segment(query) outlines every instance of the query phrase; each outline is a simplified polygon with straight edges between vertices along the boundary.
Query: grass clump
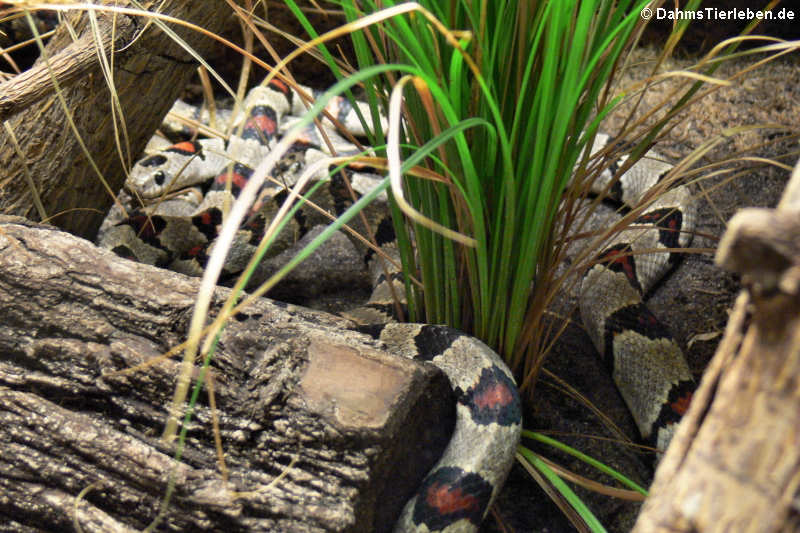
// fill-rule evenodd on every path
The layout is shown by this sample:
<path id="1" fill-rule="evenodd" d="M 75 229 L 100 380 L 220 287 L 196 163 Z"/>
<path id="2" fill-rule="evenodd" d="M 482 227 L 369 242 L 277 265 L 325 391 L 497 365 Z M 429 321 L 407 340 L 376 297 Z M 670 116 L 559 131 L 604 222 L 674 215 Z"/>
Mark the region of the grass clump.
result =
<path id="1" fill-rule="evenodd" d="M 533 355 L 541 352 L 539 331 L 543 310 L 540 291 L 552 260 L 554 227 L 561 197 L 586 146 L 590 146 L 600 121 L 613 107 L 604 90 L 641 19 L 639 13 L 647 1 L 537 2 L 510 0 L 492 2 L 453 0 L 448 2 L 423 1 L 416 5 L 390 2 L 340 2 L 348 18 L 353 21 L 381 7 L 406 12 L 352 34 L 360 69 L 380 62 L 396 66 L 405 73 L 404 113 L 398 136 L 402 160 L 424 147 L 425 164 L 441 178 L 437 180 L 407 179 L 392 185 L 396 200 L 417 210 L 411 222 L 417 254 L 412 253 L 406 219 L 395 215 L 396 229 L 401 238 L 405 271 L 420 273 L 423 289 L 408 286 L 411 320 L 447 324 L 476 335 L 499 352 L 519 376 L 539 366 Z M 398 80 L 390 73 L 367 84 L 367 94 L 373 102 L 388 94 Z M 460 234 L 460 243 L 444 235 L 441 226 Z M 378 135 L 374 141 L 378 147 L 385 141 Z"/>

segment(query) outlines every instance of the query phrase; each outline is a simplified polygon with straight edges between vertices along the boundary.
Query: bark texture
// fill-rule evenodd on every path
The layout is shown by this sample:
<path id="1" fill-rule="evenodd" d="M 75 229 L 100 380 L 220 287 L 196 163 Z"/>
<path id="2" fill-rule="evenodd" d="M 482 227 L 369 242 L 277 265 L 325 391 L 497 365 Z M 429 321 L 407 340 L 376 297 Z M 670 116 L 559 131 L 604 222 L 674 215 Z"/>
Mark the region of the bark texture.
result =
<path id="1" fill-rule="evenodd" d="M 90 238 L 94 236 L 106 211 L 125 179 L 123 168 L 139 155 L 195 69 L 196 61 L 159 28 L 142 17 L 98 13 L 98 31 L 113 72 L 113 80 L 123 117 L 113 107 L 109 83 L 103 75 L 97 56 L 95 39 L 86 14 L 76 13 L 70 19 L 79 39 L 74 42 L 63 23 L 46 48 L 52 72 L 41 59 L 32 69 L 0 85 L 0 119 L 6 120 L 18 139 L 20 154 L 3 127 L 0 134 L 0 213 L 23 216 L 35 220 L 42 219 L 32 198 L 39 195 L 49 222 L 76 234 Z M 160 12 L 185 20 L 217 33 L 229 19 L 230 9 L 224 0 L 167 0 L 157 3 Z M 172 29 L 201 55 L 207 55 L 216 41 L 195 31 L 171 24 Z M 73 117 L 78 133 L 108 184 L 108 189 L 91 165 L 67 119 L 65 106 Z M 64 99 L 64 107 L 54 90 L 50 73 L 58 80 Z M 124 148 L 120 154 L 117 139 Z M 26 173 L 34 184 L 27 183 Z"/>
<path id="2" fill-rule="evenodd" d="M 174 474 L 174 492 L 160 528 L 182 531 L 386 531 L 445 445 L 454 419 L 453 402 L 442 401 L 450 392 L 446 379 L 439 371 L 381 351 L 364 336 L 342 329 L 348 322 L 335 316 L 261 299 L 225 328 L 211 370 L 228 481 L 221 476 L 215 453 L 208 394 L 200 394 L 181 464 L 172 462 L 173 448 L 159 441 L 180 363 L 176 357 L 136 368 L 183 341 L 199 280 L 125 260 L 65 232 L 13 217 L 0 217 L 0 496 L 0 531 L 72 531 L 74 521 L 85 531 L 131 531 L 144 529 L 155 517 Z M 228 290 L 219 288 L 213 309 L 218 309 Z"/>
<path id="3" fill-rule="evenodd" d="M 800 167 L 798 163 L 777 209 L 743 209 L 730 222 L 717 254 L 717 264 L 740 274 L 747 288 L 738 298 L 723 339 L 688 412 L 658 470 L 648 499 L 634 529 L 636 533 L 667 532 L 800 532 Z"/>

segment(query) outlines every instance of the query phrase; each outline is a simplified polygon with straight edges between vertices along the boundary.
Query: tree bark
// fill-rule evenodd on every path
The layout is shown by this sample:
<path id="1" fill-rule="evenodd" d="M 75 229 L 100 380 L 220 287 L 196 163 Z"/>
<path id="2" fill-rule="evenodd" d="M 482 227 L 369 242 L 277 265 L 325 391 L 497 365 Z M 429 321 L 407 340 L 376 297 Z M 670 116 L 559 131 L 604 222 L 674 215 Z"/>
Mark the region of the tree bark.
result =
<path id="1" fill-rule="evenodd" d="M 139 155 L 195 69 L 196 63 L 190 55 L 155 25 L 140 17 L 98 13 L 98 25 L 104 49 L 113 69 L 114 85 L 123 114 L 124 129 L 115 130 L 115 119 L 120 117 L 113 109 L 111 93 L 97 58 L 93 33 L 86 14 L 76 14 L 71 20 L 78 36 L 75 43 L 63 23 L 46 47 L 47 56 L 77 130 L 73 131 L 51 81 L 51 71 L 41 58 L 32 69 L 0 85 L 0 119 L 6 120 L 17 137 L 19 151 L 4 128 L 0 128 L 0 213 L 23 216 L 35 220 L 43 218 L 35 207 L 34 196 L 39 196 L 48 221 L 68 231 L 89 238 L 94 237 L 104 215 L 125 179 L 124 167 Z M 229 18 L 230 11 L 224 0 L 167 0 L 157 3 L 159 12 L 189 21 L 217 34 Z M 197 32 L 173 25 L 169 26 L 201 55 L 207 55 L 215 41 Z M 107 189 L 81 147 L 79 137 L 83 140 L 100 173 L 109 185 Z M 124 148 L 120 155 L 116 139 Z"/>
<path id="2" fill-rule="evenodd" d="M 746 209 L 738 213 L 731 221 L 717 253 L 717 264 L 741 274 L 747 289 L 738 298 L 723 339 L 705 375 L 691 406 L 657 471 L 650 495 L 635 526 L 635 533 L 666 532 L 800 532 L 800 162 L 796 167 L 777 209 Z"/>
<path id="3" fill-rule="evenodd" d="M 176 487 L 161 523 L 176 531 L 386 531 L 445 445 L 454 419 L 453 402 L 443 401 L 451 391 L 440 371 L 385 353 L 364 336 L 343 329 L 347 321 L 334 316 L 263 299 L 235 317 L 224 330 L 211 366 L 219 427 L 228 473 L 226 482 L 217 466 L 208 395 L 202 392 L 188 430 L 187 446 L 180 464 L 172 460 L 174 449 L 159 440 L 180 362 L 172 358 L 141 367 L 184 339 L 199 280 L 125 260 L 67 233 L 13 217 L 0 217 L 0 502 L 0 531 L 65 531 L 79 524 L 83 531 L 128 531 L 144 529 L 157 515 L 172 478 Z M 229 290 L 218 288 L 213 309 L 218 310 Z"/>

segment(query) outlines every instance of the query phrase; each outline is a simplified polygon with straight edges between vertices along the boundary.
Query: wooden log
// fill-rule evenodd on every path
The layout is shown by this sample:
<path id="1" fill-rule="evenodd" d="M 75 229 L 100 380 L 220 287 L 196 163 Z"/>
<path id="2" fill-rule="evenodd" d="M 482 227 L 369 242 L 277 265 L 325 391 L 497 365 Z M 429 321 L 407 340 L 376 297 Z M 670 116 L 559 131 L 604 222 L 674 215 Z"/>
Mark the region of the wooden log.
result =
<path id="1" fill-rule="evenodd" d="M 162 521 L 174 530 L 253 531 L 388 531 L 405 502 L 446 445 L 455 417 L 449 385 L 440 370 L 382 352 L 371 338 L 346 330 L 343 318 L 263 299 L 236 316 L 224 330 L 211 366 L 219 427 L 227 468 L 227 480 L 221 475 L 216 458 L 208 396 L 204 388 L 194 412 L 182 461 L 173 462 L 174 448 L 160 440 L 180 361 L 172 359 L 137 368 L 183 341 L 199 280 L 125 260 L 67 233 L 15 217 L 0 217 L 0 500 L 0 523 L 15 531 L 71 531 L 74 521 L 85 531 L 130 531 L 143 529 L 155 519 L 172 480 L 175 487 Z M 218 310 L 229 290 L 218 288 L 213 309 Z"/>

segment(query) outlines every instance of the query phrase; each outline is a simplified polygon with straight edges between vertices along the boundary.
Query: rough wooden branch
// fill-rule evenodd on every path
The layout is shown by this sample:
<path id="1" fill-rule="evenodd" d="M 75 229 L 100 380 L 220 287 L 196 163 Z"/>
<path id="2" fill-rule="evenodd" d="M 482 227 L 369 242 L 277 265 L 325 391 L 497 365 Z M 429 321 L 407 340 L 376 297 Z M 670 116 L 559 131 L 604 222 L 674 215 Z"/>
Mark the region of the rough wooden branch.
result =
<path id="1" fill-rule="evenodd" d="M 777 290 L 787 294 L 800 294 L 800 222 L 800 205 L 794 208 L 788 207 L 776 210 L 755 208 L 741 209 L 731 220 L 725 235 L 720 243 L 717 261 L 720 266 L 743 275 L 743 282 L 760 295 L 767 294 Z"/>
<path id="2" fill-rule="evenodd" d="M 97 61 L 93 33 L 86 14 L 80 14 L 73 22 L 79 39 L 74 43 L 64 24 L 60 26 L 47 46 L 48 55 L 56 62 L 57 76 L 65 82 L 62 88 L 66 106 L 74 120 L 77 133 L 70 127 L 64 107 L 54 93 L 41 97 L 42 91 L 49 91 L 49 73 L 39 65 L 4 84 L 3 88 L 9 90 L 7 106 L 19 110 L 23 103 L 35 102 L 8 119 L 23 151 L 21 157 L 3 128 L 0 132 L 0 213 L 38 219 L 32 198 L 36 193 L 40 196 L 50 222 L 79 235 L 92 238 L 125 177 L 124 167 L 139 155 L 196 68 L 193 57 L 154 24 L 147 26 L 145 18 L 119 15 L 112 20 L 111 15 L 97 14 L 102 34 L 108 36 L 114 26 L 113 67 L 114 87 L 123 115 L 116 112 L 108 83 Z M 191 22 L 218 34 L 229 20 L 230 9 L 224 0 L 167 0 L 157 3 L 160 12 Z M 195 31 L 173 26 L 173 30 L 193 49 L 206 57 L 215 48 L 215 41 Z M 87 146 L 99 172 L 108 184 L 108 190 L 85 155 L 78 137 Z M 35 181 L 35 194 L 24 180 L 26 168 Z M 21 90 L 21 85 L 36 82 L 28 94 Z M 112 48 L 107 37 L 106 50 Z"/>
<path id="3" fill-rule="evenodd" d="M 229 477 L 224 482 L 217 464 L 208 398 L 204 391 L 196 408 L 183 461 L 176 466 L 171 459 L 174 450 L 159 441 L 180 361 L 169 359 L 129 373 L 119 372 L 145 363 L 183 340 L 198 284 L 196 279 L 127 261 L 64 232 L 15 218 L 0 217 L 0 496 L 0 523 L 19 531 L 71 531 L 74 518 L 85 531 L 139 531 L 154 519 L 173 473 L 176 489 L 164 519 L 171 529 L 189 531 L 383 531 L 390 527 L 402 506 L 446 443 L 454 415 L 446 379 L 438 370 L 381 352 L 367 337 L 342 329 L 348 322 L 331 315 L 262 300 L 236 317 L 225 329 L 211 367 L 221 435 Z M 214 310 L 229 292 L 219 288 Z"/>
<path id="4" fill-rule="evenodd" d="M 55 87 L 52 79 L 54 76 L 60 87 L 67 87 L 78 80 L 97 64 L 96 40 L 93 34 L 86 34 L 77 41 L 68 45 L 54 56 L 49 58 L 49 68 L 45 62 L 41 61 L 35 66 L 0 85 L 0 122 L 24 110 L 37 101 L 53 94 Z M 123 25 L 115 29 L 118 37 L 114 48 L 118 49 L 123 47 L 126 39 L 131 38 L 136 28 L 123 24 L 131 22 L 130 19 L 122 19 Z M 104 53 L 110 55 L 112 51 L 111 29 L 104 18 L 101 18 L 100 31 Z"/>
<path id="5" fill-rule="evenodd" d="M 717 263 L 740 273 L 748 289 L 738 297 L 723 339 L 686 416 L 659 467 L 648 499 L 634 529 L 635 533 L 666 532 L 721 532 L 726 531 L 779 532 L 800 531 L 800 387 L 800 301 L 798 297 L 800 253 L 800 162 L 796 168 L 777 210 L 745 210 L 734 217 L 717 253 Z"/>

